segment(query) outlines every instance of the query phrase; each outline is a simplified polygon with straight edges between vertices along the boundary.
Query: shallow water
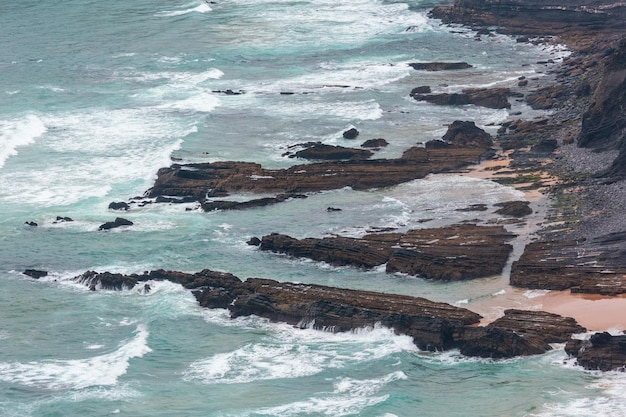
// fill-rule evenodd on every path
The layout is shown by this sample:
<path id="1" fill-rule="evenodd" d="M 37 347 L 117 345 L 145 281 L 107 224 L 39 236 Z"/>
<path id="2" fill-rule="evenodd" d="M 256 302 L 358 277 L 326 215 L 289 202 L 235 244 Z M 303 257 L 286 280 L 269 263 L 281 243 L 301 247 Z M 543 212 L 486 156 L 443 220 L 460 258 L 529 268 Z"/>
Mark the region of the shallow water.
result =
<path id="1" fill-rule="evenodd" d="M 189 292 L 170 283 L 151 283 L 154 291 L 90 292 L 69 279 L 87 270 L 133 273 L 162 268 L 192 272 L 207 268 L 231 272 L 243 278 L 253 276 L 415 295 L 466 306 L 507 294 L 506 275 L 463 283 L 434 283 L 415 277 L 344 268 L 260 252 L 244 243 L 251 237 L 278 232 L 300 237 L 339 234 L 358 237 L 372 227 L 412 228 L 446 225 L 475 217 L 455 210 L 476 203 L 495 203 L 524 197 L 517 191 L 488 181 L 449 174 L 432 176 L 395 187 L 371 191 L 335 190 L 264 208 L 238 212 L 200 213 L 194 205 L 151 205 L 122 214 L 136 225 L 101 233 L 98 226 L 120 215 L 107 209 L 108 204 L 142 194 L 152 185 L 158 169 L 177 161 L 245 160 L 279 168 L 299 163 L 283 156 L 288 146 L 310 140 L 353 147 L 370 138 L 384 137 L 390 144 L 377 157 L 397 157 L 410 145 L 441 137 L 452 120 L 473 120 L 490 132 L 513 111 L 535 114 L 517 101 L 509 111 L 473 107 L 443 108 L 413 101 L 407 93 L 417 85 L 431 85 L 434 91 L 457 91 L 468 86 L 504 86 L 521 76 L 545 77 L 546 67 L 535 62 L 549 58 L 557 60 L 566 52 L 538 48 L 498 35 L 476 42 L 471 30 L 443 27 L 425 15 L 436 2 L 228 0 L 214 4 L 192 1 L 161 2 L 140 0 L 128 3 L 75 0 L 60 2 L 21 1 L 3 5 L 0 17 L 0 71 L 0 390 L 0 416 L 260 416 L 436 416 L 508 416 L 625 415 L 624 375 L 587 373 L 570 364 L 561 348 L 542 356 L 504 361 L 465 359 L 455 352 L 420 353 L 409 339 L 378 327 L 342 335 L 295 329 L 252 317 L 230 320 L 226 312 L 201 310 Z M 476 67 L 463 72 L 429 73 L 412 70 L 407 63 L 434 60 L 467 61 Z M 20 274 L 26 268 L 46 269 L 51 275 L 37 281 Z M 341 133 L 352 126 L 362 132 L 356 144 L 342 138 Z M 224 95 L 214 91 L 231 89 L 246 94 Z M 73 222 L 56 222 L 56 216 L 71 217 Z M 341 212 L 327 213 L 327 206 L 343 208 Z"/>

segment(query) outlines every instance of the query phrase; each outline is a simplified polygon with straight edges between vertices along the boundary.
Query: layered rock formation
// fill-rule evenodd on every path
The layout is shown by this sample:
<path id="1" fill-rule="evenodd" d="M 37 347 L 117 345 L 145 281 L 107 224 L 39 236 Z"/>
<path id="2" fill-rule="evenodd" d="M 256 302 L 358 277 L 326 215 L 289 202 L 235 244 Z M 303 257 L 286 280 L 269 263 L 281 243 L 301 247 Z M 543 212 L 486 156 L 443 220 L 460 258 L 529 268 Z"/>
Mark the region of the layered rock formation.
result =
<path id="1" fill-rule="evenodd" d="M 411 336 L 418 347 L 425 350 L 440 350 L 458 348 L 467 355 L 498 358 L 542 353 L 550 349 L 549 342 L 564 341 L 573 333 L 585 331 L 571 319 L 546 313 L 509 310 L 501 320 L 484 327 L 475 327 L 481 316 L 466 309 L 427 300 L 423 298 L 364 291 L 343 289 L 309 284 L 297 284 L 258 278 L 250 278 L 244 281 L 230 274 L 206 270 L 193 274 L 171 271 L 158 270 L 138 275 L 124 275 L 89 271 L 74 279 L 95 290 L 102 289 L 118 290 L 139 287 L 143 291 L 150 291 L 148 280 L 169 280 L 191 290 L 202 307 L 228 309 L 232 317 L 255 315 L 274 321 L 288 323 L 300 328 L 311 328 L 335 332 L 342 332 L 379 325 L 393 329 L 396 333 Z"/>
<path id="2" fill-rule="evenodd" d="M 401 158 L 393 159 L 347 160 L 312 163 L 293 166 L 287 169 L 267 169 L 256 163 L 240 162 L 222 162 L 189 164 L 183 165 L 177 164 L 158 170 L 158 177 L 153 187 L 146 193 L 146 197 L 156 198 L 158 202 L 184 202 L 197 201 L 214 208 L 215 199 L 239 192 L 287 195 L 351 187 L 358 190 L 385 187 L 423 177 L 430 173 L 450 171 L 474 163 L 491 154 L 491 137 L 472 122 L 456 122 L 451 127 L 455 132 L 447 142 L 436 141 L 427 143 L 425 147 L 414 147 L 406 151 Z M 277 202 L 286 200 L 277 196 Z M 228 204 L 224 204 L 222 208 L 227 208 Z"/>
<path id="3" fill-rule="evenodd" d="M 511 93 L 508 88 L 501 88 L 481 89 L 475 88 L 469 89 L 465 89 L 460 93 L 419 93 L 423 90 L 419 87 L 411 92 L 410 96 L 416 100 L 429 102 L 433 104 L 442 105 L 465 105 L 470 104 L 495 109 L 511 108 L 508 98 Z"/>
<path id="4" fill-rule="evenodd" d="M 276 233 L 261 238 L 260 249 L 302 257 L 341 266 L 347 265 L 368 269 L 386 264 L 386 272 L 399 272 L 435 280 L 451 281 L 464 280 L 501 274 L 513 247 L 505 242 L 514 236 L 500 226 L 479 226 L 468 224 L 462 224 L 443 228 L 410 230 L 406 233 L 387 233 L 369 234 L 361 238 L 335 237 L 297 239 Z"/>

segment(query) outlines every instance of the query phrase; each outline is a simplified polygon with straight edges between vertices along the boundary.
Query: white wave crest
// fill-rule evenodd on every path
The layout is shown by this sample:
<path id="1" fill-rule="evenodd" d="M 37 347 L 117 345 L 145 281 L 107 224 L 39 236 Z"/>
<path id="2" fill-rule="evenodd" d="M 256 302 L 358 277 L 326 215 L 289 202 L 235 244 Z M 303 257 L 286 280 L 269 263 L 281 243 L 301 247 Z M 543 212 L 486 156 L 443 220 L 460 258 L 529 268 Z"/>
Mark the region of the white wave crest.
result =
<path id="1" fill-rule="evenodd" d="M 257 318 L 256 325 L 266 327 L 273 335 L 258 343 L 250 343 L 230 352 L 218 354 L 191 364 L 185 375 L 188 379 L 199 380 L 207 384 L 231 384 L 285 378 L 293 378 L 314 375 L 326 369 L 338 369 L 350 364 L 377 360 L 398 352 L 417 350 L 410 337 L 395 335 L 392 330 L 380 327 L 359 330 L 354 332 L 336 334 L 308 329 L 300 330 L 284 325 L 271 324 Z"/>
<path id="2" fill-rule="evenodd" d="M 118 378 L 126 373 L 131 358 L 141 357 L 152 350 L 147 346 L 147 340 L 149 333 L 145 327 L 141 325 L 137 327 L 135 336 L 123 344 L 115 351 L 108 354 L 86 359 L 68 360 L 48 360 L 24 363 L 0 363 L 0 380 L 11 383 L 54 390 L 69 389 L 81 389 L 96 386 L 107 386 L 117 384 Z"/>
<path id="3" fill-rule="evenodd" d="M 17 147 L 29 145 L 34 142 L 36 138 L 42 135 L 48 130 L 41 119 L 34 115 L 29 115 L 21 119 L 12 121 L 0 121 L 0 168 L 2 168 L 9 157 L 17 155 Z"/>
<path id="4" fill-rule="evenodd" d="M 187 7 L 182 10 L 164 11 L 156 13 L 155 15 L 161 17 L 172 17 L 184 15 L 191 13 L 206 13 L 212 10 L 208 3 L 204 2 L 198 3 L 199 2 L 194 2 L 188 4 L 182 7 Z"/>
<path id="5" fill-rule="evenodd" d="M 386 394 L 380 395 L 379 391 L 390 382 L 407 379 L 406 375 L 402 371 L 397 371 L 376 379 L 358 380 L 350 378 L 342 378 L 335 382 L 333 392 L 309 398 L 305 401 L 298 401 L 283 405 L 257 410 L 252 414 L 290 416 L 307 415 L 311 414 L 333 416 L 357 415 L 365 409 L 385 401 L 390 397 Z"/>

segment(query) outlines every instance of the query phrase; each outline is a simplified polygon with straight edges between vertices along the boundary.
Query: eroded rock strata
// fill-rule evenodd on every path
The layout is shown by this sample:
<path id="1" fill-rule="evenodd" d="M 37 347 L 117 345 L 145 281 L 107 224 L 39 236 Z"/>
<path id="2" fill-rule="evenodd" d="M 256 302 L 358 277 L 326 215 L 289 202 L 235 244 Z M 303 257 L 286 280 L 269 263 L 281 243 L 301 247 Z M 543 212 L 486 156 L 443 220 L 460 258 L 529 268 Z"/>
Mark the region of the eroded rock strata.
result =
<path id="1" fill-rule="evenodd" d="M 418 347 L 425 350 L 441 350 L 459 348 L 468 355 L 486 357 L 501 358 L 542 353 L 550 349 L 549 342 L 558 341 L 584 330 L 571 319 L 546 313 L 514 310 L 506 311 L 504 318 L 485 327 L 476 327 L 481 316 L 466 309 L 417 297 L 336 288 L 318 285 L 280 282 L 269 279 L 252 278 L 242 281 L 234 275 L 208 270 L 192 274 L 172 271 L 158 270 L 142 274 L 126 275 L 88 271 L 74 279 L 94 290 L 103 289 L 118 290 L 138 287 L 142 291 L 149 291 L 149 280 L 169 280 L 191 290 L 201 306 L 208 308 L 219 308 L 228 309 L 232 317 L 255 315 L 277 322 L 284 322 L 300 328 L 311 328 L 335 332 L 342 332 L 379 325 L 393 329 L 396 333 L 411 336 Z"/>
<path id="2" fill-rule="evenodd" d="M 348 265 L 366 269 L 371 269 L 384 264 L 387 272 L 399 272 L 434 280 L 453 281 L 464 280 L 501 274 L 513 247 L 506 242 L 515 236 L 500 226 L 478 226 L 471 224 L 463 224 L 441 228 L 409 230 L 405 233 L 382 233 L 368 234 L 361 238 L 335 237 L 297 239 L 281 234 L 273 234 L 265 236 L 261 239 L 260 249 L 299 257 L 303 257 L 340 266 Z"/>

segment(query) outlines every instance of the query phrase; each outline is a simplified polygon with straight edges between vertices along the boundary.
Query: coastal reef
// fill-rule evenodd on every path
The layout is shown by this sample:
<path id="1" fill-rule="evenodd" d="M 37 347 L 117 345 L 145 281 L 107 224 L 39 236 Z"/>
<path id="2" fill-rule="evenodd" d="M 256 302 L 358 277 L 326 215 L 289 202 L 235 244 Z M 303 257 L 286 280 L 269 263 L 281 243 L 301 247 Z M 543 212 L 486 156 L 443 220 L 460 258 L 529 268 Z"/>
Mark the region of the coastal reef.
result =
<path id="1" fill-rule="evenodd" d="M 550 343 L 565 343 L 572 334 L 586 331 L 575 320 L 550 313 L 514 310 L 506 310 L 504 317 L 486 326 L 477 326 L 482 316 L 466 309 L 417 297 L 329 287 L 320 285 L 291 283 L 259 278 L 249 278 L 244 281 L 231 274 L 207 270 L 193 274 L 171 271 L 157 270 L 140 274 L 126 275 L 88 271 L 73 279 L 93 290 L 125 290 L 137 288 L 144 292 L 151 290 L 147 281 L 169 280 L 191 290 L 201 307 L 228 309 L 232 318 L 255 315 L 277 322 L 284 322 L 299 328 L 310 328 L 334 332 L 343 332 L 380 325 L 393 329 L 396 333 L 411 336 L 420 349 L 433 351 L 438 350 L 459 349 L 464 355 L 493 358 L 505 358 L 543 353 L 551 349 Z"/>

